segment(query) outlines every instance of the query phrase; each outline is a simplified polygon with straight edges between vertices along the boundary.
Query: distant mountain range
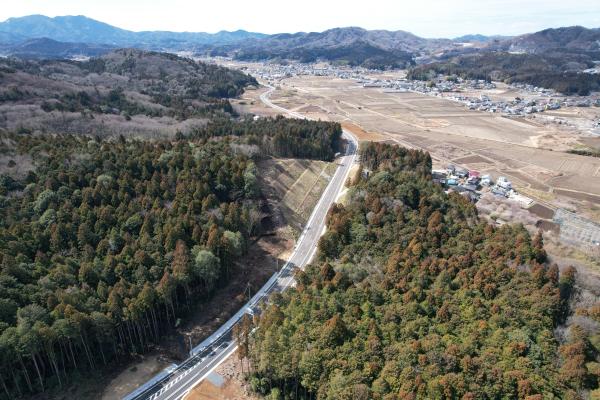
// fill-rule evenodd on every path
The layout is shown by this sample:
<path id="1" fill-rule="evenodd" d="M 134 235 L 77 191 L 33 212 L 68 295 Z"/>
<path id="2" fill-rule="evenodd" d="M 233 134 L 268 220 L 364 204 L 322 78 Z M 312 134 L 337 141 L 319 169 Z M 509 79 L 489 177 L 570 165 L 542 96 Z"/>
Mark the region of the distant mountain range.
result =
<path id="1" fill-rule="evenodd" d="M 52 18 L 40 15 L 33 15 L 25 17 L 12 18 L 0 23 L 0 40 L 13 44 L 20 42 L 25 39 L 46 38 L 61 42 L 73 42 L 109 45 L 120 47 L 134 47 L 158 49 L 162 48 L 167 49 L 172 47 L 183 48 L 197 45 L 222 44 L 230 43 L 250 38 L 259 38 L 268 36 L 264 34 L 248 32 L 241 30 L 232 32 L 224 31 L 212 34 L 200 32 L 196 33 L 159 31 L 134 32 L 118 28 L 108 24 L 83 16 L 64 16 Z"/>
<path id="2" fill-rule="evenodd" d="M 577 26 L 545 30 L 500 41 L 493 41 L 477 49 L 467 48 L 463 52 L 457 51 L 449 52 L 429 62 L 412 69 L 409 73 L 409 78 L 427 80 L 439 74 L 456 76 L 472 79 L 490 79 L 509 83 L 516 82 L 525 83 L 540 87 L 550 88 L 568 95 L 576 94 L 583 95 L 600 91 L 600 75 L 594 72 L 599 64 L 600 56 L 600 29 L 592 29 Z"/>
<path id="3" fill-rule="evenodd" d="M 560 64 L 568 64 L 569 58 L 583 66 L 590 66 L 591 59 L 600 60 L 600 54 L 593 54 L 600 50 L 600 29 L 591 29 L 577 26 L 547 30 L 515 37 L 501 36 L 467 35 L 452 39 L 426 39 L 404 31 L 366 30 L 354 27 L 333 29 L 318 33 L 302 33 L 274 35 L 257 39 L 248 39 L 226 45 L 212 47 L 217 54 L 225 54 L 241 60 L 290 59 L 309 62 L 318 59 L 376 68 L 409 66 L 415 63 L 421 64 L 474 53 L 501 52 L 519 52 L 531 54 L 553 53 L 551 57 L 560 59 Z"/>
<path id="4" fill-rule="evenodd" d="M 82 16 L 67 16 L 51 18 L 39 14 L 20 18 L 11 18 L 0 24 L 0 54 L 25 58 L 69 58 L 81 56 L 96 56 L 107 53 L 116 48 L 134 48 L 172 52 L 184 51 L 199 55 L 216 55 L 229 56 L 242 60 L 294 60 L 306 62 L 321 60 L 350 65 L 360 65 L 372 68 L 404 67 L 454 58 L 462 55 L 497 51 L 501 52 L 539 54 L 553 51 L 553 58 L 558 54 L 580 55 L 584 51 L 587 59 L 596 57 L 594 53 L 600 51 L 600 29 L 589 29 L 582 27 L 570 27 L 545 30 L 515 37 L 501 36 L 467 35 L 451 39 L 426 39 L 404 31 L 368 30 L 356 27 L 337 28 L 319 32 L 286 33 L 271 35 L 240 30 L 232 32 L 224 31 L 216 33 L 151 31 L 135 32 L 122 29 Z"/>
<path id="5" fill-rule="evenodd" d="M 538 53 L 556 49 L 564 49 L 593 52 L 600 51 L 600 28 L 590 29 L 579 26 L 548 29 L 529 34 L 521 35 L 499 43 L 497 47 L 508 51 L 530 53 Z"/>
<path id="6" fill-rule="evenodd" d="M 359 41 L 386 50 L 398 50 L 407 51 L 424 50 L 447 45 L 451 45 L 452 41 L 448 39 L 424 39 L 406 31 L 368 30 L 357 27 L 347 27 L 330 29 L 322 32 L 302 32 L 291 34 L 288 33 L 272 35 L 268 37 L 257 40 L 247 40 L 242 43 L 246 46 L 253 44 L 278 48 L 284 47 L 303 48 L 322 48 L 342 46 L 347 46 Z"/>
<path id="7" fill-rule="evenodd" d="M 323 32 L 316 32 L 272 35 L 264 38 L 247 39 L 236 43 L 213 48 L 213 53 L 230 55 L 240 60 L 257 60 L 269 58 L 292 59 L 304 62 L 312 62 L 320 59 L 354 65 L 362 65 L 375 68 L 383 66 L 404 67 L 412 64 L 415 54 L 453 46 L 453 41 L 446 39 L 426 39 L 404 31 L 367 30 L 355 27 L 329 29 Z"/>
<path id="8" fill-rule="evenodd" d="M 367 30 L 354 27 L 333 29 L 321 32 L 268 35 L 240 30 L 232 32 L 224 31 L 212 34 L 207 33 L 151 31 L 133 32 L 82 16 L 67 16 L 51 18 L 39 14 L 17 18 L 11 18 L 0 24 L 0 50 L 2 54 L 27 58 L 67 58 L 81 56 L 97 56 L 108 52 L 115 48 L 135 48 L 164 51 L 188 51 L 199 54 L 228 55 L 247 60 L 270 59 L 290 59 L 304 61 L 313 61 L 320 59 L 354 65 L 363 65 L 376 68 L 385 67 L 404 67 L 412 64 L 415 54 L 453 47 L 453 42 L 448 39 L 425 39 L 404 31 Z"/>
<path id="9" fill-rule="evenodd" d="M 453 39 L 454 42 L 465 43 L 488 43 L 494 41 L 500 41 L 507 40 L 513 38 L 510 36 L 503 36 L 499 35 L 487 36 L 479 34 L 470 34 L 468 35 L 461 36 Z"/>

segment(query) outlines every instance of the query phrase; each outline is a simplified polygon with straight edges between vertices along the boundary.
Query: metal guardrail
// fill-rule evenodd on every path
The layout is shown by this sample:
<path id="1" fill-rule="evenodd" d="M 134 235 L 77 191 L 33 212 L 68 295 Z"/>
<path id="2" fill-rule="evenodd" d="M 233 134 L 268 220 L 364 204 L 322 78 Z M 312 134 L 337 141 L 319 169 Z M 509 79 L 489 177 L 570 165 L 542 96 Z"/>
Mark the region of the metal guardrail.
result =
<path id="1" fill-rule="evenodd" d="M 123 400 L 132 400 L 144 392 L 148 389 L 172 374 L 173 371 L 177 368 L 177 364 L 172 364 L 166 368 L 142 386 L 139 387 L 124 398 Z"/>

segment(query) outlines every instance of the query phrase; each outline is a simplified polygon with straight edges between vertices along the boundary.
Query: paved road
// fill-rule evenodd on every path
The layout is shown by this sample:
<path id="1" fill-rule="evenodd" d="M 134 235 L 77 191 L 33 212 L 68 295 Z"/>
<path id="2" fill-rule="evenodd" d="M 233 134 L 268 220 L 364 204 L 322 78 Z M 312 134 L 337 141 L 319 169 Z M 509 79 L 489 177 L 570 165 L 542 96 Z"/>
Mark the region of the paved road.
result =
<path id="1" fill-rule="evenodd" d="M 125 400 L 176 400 L 181 399 L 197 384 L 201 381 L 238 348 L 232 338 L 232 328 L 246 313 L 251 314 L 258 311 L 261 302 L 267 299 L 272 293 L 282 291 L 294 284 L 294 268 L 303 268 L 308 264 L 316 252 L 318 241 L 325 228 L 326 215 L 329 209 L 340 193 L 348 176 L 350 169 L 356 158 L 357 142 L 351 133 L 344 131 L 343 135 L 348 143 L 345 154 L 337 159 L 338 167 L 312 213 L 289 259 L 279 272 L 275 273 L 263 287 L 255 294 L 253 298 L 230 319 L 209 337 L 193 349 L 190 357 L 181 364 L 158 375 L 135 391 L 126 396 Z M 261 99 L 265 104 L 291 116 L 304 119 L 302 115 L 276 105 L 269 100 L 269 96 L 275 88 L 271 87 L 269 91 L 262 94 Z"/>

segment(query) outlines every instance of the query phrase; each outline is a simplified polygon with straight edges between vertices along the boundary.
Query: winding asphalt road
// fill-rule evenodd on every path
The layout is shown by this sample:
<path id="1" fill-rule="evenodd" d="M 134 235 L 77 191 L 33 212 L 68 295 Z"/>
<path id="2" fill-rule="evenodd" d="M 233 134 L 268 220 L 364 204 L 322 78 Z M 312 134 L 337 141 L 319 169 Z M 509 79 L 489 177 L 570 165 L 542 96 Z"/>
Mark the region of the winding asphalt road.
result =
<path id="1" fill-rule="evenodd" d="M 342 190 L 356 156 L 358 143 L 355 137 L 349 132 L 343 130 L 343 136 L 347 142 L 345 154 L 337 159 L 338 167 L 314 209 L 289 259 L 279 272 L 275 273 L 263 287 L 255 294 L 253 298 L 232 317 L 208 338 L 193 349 L 190 357 L 179 365 L 172 367 L 158 375 L 124 398 L 126 400 L 180 400 L 195 386 L 207 376 L 236 350 L 237 346 L 232 337 L 232 327 L 239 322 L 244 314 L 252 314 L 259 311 L 260 303 L 267 300 L 272 293 L 284 291 L 290 286 L 294 284 L 294 269 L 303 268 L 310 262 L 316 251 L 319 238 L 325 230 L 325 224 L 327 212 Z M 296 118 L 307 119 L 303 115 L 286 109 L 271 102 L 268 97 L 276 88 L 269 86 L 270 90 L 264 93 L 260 97 L 265 104 L 284 113 Z"/>

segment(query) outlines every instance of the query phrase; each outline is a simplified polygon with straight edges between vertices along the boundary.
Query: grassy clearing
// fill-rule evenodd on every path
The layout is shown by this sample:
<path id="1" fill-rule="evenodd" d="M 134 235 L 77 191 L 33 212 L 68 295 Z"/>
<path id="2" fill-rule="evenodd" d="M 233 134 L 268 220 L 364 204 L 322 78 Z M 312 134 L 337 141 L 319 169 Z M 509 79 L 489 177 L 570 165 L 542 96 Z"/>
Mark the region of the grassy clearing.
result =
<path id="1" fill-rule="evenodd" d="M 557 197 L 552 193 L 548 192 L 534 189 L 528 187 L 517 185 L 515 185 L 515 189 L 519 192 L 527 196 L 547 202 L 552 202 Z"/>

